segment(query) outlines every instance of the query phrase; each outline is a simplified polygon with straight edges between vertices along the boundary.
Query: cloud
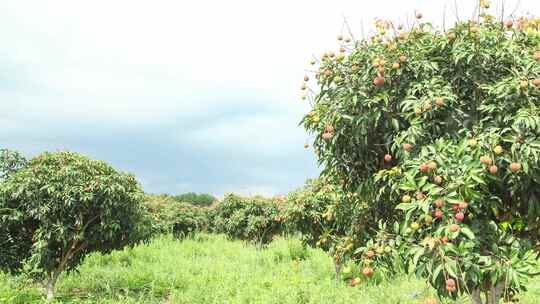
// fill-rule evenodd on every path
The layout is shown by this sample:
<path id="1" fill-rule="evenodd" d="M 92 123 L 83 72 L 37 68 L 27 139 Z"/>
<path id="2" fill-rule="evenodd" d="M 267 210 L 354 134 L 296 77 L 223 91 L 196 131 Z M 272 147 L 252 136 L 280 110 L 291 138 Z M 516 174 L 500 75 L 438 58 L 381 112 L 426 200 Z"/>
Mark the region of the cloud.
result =
<path id="1" fill-rule="evenodd" d="M 422 10 L 426 21 L 439 22 L 446 4 L 447 25 L 455 18 L 451 1 L 398 1 L 384 0 L 373 2 L 347 0 L 325 1 L 249 1 L 245 0 L 155 1 L 100 0 L 90 1 L 34 1 L 6 0 L 0 2 L 0 101 L 0 140 L 3 146 L 18 149 L 31 156 L 44 150 L 69 149 L 108 161 L 119 168 L 135 173 L 149 192 L 170 192 L 199 191 L 220 194 L 231 191 L 268 194 L 283 193 L 301 185 L 306 178 L 316 176 L 318 172 L 312 152 L 301 147 L 309 138 L 297 124 L 309 106 L 299 100 L 299 87 L 311 57 L 329 49 L 337 49 L 335 34 L 348 31 L 343 25 L 344 16 L 356 38 L 368 33 L 375 18 L 380 17 L 412 23 L 414 9 Z M 469 17 L 473 10 L 473 1 L 459 0 L 457 13 L 463 18 Z M 522 0 L 520 6 L 538 14 L 540 6 L 536 0 Z M 507 12 L 512 11 L 517 1 L 507 1 Z"/>

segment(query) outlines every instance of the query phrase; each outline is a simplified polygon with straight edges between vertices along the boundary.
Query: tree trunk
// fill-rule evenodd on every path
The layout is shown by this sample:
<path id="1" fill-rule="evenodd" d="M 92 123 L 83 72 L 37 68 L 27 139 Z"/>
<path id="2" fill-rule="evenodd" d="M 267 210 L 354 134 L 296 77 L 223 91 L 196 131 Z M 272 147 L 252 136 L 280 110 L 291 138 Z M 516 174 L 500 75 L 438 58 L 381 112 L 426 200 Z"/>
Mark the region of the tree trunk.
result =
<path id="1" fill-rule="evenodd" d="M 54 300 L 55 292 L 55 286 L 58 276 L 55 271 L 50 274 L 50 276 L 47 283 L 47 302 L 51 302 Z"/>
<path id="2" fill-rule="evenodd" d="M 471 299 L 473 303 L 474 304 L 483 304 L 482 301 L 481 296 L 480 289 L 476 288 L 478 289 L 474 289 L 471 295 Z"/>
<path id="3" fill-rule="evenodd" d="M 501 297 L 503 293 L 504 287 L 504 283 L 502 282 L 498 282 L 496 285 L 491 287 L 490 290 L 489 294 L 487 297 L 487 304 L 498 304 Z"/>
<path id="4" fill-rule="evenodd" d="M 341 273 L 341 266 L 343 265 L 336 263 L 335 265 L 336 277 L 337 281 L 340 281 Z"/>

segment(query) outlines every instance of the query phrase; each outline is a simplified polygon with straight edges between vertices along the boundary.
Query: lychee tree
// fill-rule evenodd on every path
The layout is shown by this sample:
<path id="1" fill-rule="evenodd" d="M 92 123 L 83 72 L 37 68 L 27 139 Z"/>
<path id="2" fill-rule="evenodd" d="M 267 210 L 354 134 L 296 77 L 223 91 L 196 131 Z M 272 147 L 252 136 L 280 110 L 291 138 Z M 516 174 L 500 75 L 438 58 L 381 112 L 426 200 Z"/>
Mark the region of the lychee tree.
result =
<path id="1" fill-rule="evenodd" d="M 385 210 L 396 209 L 399 214 L 384 212 L 370 220 L 374 228 L 379 219 L 392 225 L 395 221 L 404 240 L 410 244 L 404 253 L 418 275 L 428 278 L 441 296 L 456 297 L 463 293 L 471 295 L 474 303 L 495 303 L 503 296 L 510 296 L 521 289 L 534 271 L 540 223 L 540 50 L 539 19 L 527 18 L 509 19 L 503 22 L 486 13 L 488 2 L 482 1 L 478 19 L 456 23 L 453 28 L 442 31 L 430 24 L 421 22 L 422 15 L 417 13 L 417 22 L 407 30 L 388 21 L 376 21 L 376 35 L 360 41 L 338 37 L 340 48 L 338 52 L 324 52 L 315 71 L 316 88 L 305 87 L 314 93 L 307 95 L 313 109 L 301 120 L 304 127 L 315 136 L 313 146 L 323 168 L 322 176 L 335 179 L 347 191 L 355 191 L 360 199 L 379 205 Z"/>
<path id="2" fill-rule="evenodd" d="M 7 149 L 0 149 L 0 180 L 4 179 L 16 171 L 24 167 L 27 161 L 25 157 L 20 153 L 16 151 Z"/>
<path id="3" fill-rule="evenodd" d="M 273 239 L 274 236 L 282 232 L 283 226 L 280 209 L 280 205 L 284 203 L 279 199 L 267 199 L 259 196 L 247 197 L 243 197 L 229 192 L 213 209 L 211 218 L 212 224 L 211 228 L 214 232 L 226 234 L 229 238 L 244 240 L 254 242 L 259 250 Z"/>
<path id="4" fill-rule="evenodd" d="M 365 251 L 370 250 L 360 248 L 366 241 L 370 235 L 365 232 L 374 224 L 369 222 L 375 218 L 381 218 L 386 209 L 382 206 L 358 198 L 358 192 L 345 192 L 342 186 L 335 183 L 334 179 L 324 177 L 308 181 L 304 187 L 292 192 L 288 196 L 287 206 L 284 213 L 285 223 L 289 231 L 300 233 L 305 243 L 325 250 L 334 258 L 336 273 L 339 278 L 345 265 L 349 265 L 351 261 L 357 261 L 361 260 Z M 378 252 L 378 259 L 392 259 L 393 247 L 396 243 L 392 240 L 389 244 L 384 232 L 378 234 L 382 237 L 368 248 Z M 398 269 L 394 264 L 389 267 L 379 268 L 379 274 L 388 274 Z M 366 260 L 364 267 L 370 268 L 370 260 Z M 393 210 L 384 215 L 390 219 Z M 351 279 L 345 274 L 342 278 Z M 381 277 L 378 273 L 376 277 Z"/>
<path id="5" fill-rule="evenodd" d="M 23 241 L 27 232 L 25 227 L 18 229 L 11 229 L 14 227 L 20 227 L 22 216 L 17 210 L 5 206 L 0 199 L 0 270 L 12 271 L 20 266 L 20 256 L 29 251 L 29 246 Z M 6 149 L 0 149 L 0 182 L 24 167 L 27 161 L 25 157 L 17 151 Z M 8 230 L 14 232 L 8 234 Z"/>
<path id="6" fill-rule="evenodd" d="M 139 184 L 133 175 L 119 172 L 104 162 L 92 160 L 80 154 L 69 152 L 50 153 L 46 152 L 32 159 L 21 169 L 12 174 L 0 184 L 0 207 L 13 209 L 18 216 L 17 220 L 8 223 L 6 232 L 10 236 L 18 236 L 20 248 L 29 249 L 18 257 L 26 271 L 38 278 L 45 277 L 47 281 L 47 298 L 50 302 L 54 297 L 54 287 L 61 272 L 75 269 L 89 252 L 108 252 L 139 240 L 139 230 L 138 225 L 144 214 L 141 205 L 143 194 Z"/>

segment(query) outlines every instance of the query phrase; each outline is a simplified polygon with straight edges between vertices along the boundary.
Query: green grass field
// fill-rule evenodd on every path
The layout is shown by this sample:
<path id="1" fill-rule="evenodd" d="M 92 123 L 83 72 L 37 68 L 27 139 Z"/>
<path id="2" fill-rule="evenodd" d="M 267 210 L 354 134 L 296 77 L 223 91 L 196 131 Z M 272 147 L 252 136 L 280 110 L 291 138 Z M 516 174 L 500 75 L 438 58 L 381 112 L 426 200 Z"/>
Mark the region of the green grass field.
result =
<path id="1" fill-rule="evenodd" d="M 254 247 L 238 241 L 230 241 L 221 236 L 200 234 L 192 239 L 181 241 L 166 236 L 158 238 L 149 244 L 104 255 L 95 254 L 88 257 L 77 273 L 62 276 L 58 284 L 57 303 L 205 303 L 289 303 L 293 304 L 304 303 L 378 303 L 420 303 L 433 292 L 422 281 L 403 276 L 387 283 L 351 287 L 335 280 L 331 258 L 321 251 L 313 249 L 303 249 L 296 239 L 279 239 L 259 253 Z M 0 274 L 0 303 L 44 303 L 41 288 L 23 277 L 15 277 Z M 540 280 L 535 280 L 527 293 L 523 295 L 520 303 L 540 303 Z M 469 303 L 465 299 L 457 303 Z"/>

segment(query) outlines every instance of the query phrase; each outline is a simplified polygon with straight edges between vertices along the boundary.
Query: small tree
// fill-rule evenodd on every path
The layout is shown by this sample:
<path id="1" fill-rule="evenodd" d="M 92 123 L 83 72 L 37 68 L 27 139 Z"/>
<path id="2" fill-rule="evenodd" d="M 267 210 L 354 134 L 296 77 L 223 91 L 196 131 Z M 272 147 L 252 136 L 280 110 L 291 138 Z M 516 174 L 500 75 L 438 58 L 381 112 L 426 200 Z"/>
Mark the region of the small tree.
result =
<path id="1" fill-rule="evenodd" d="M 151 226 L 152 234 L 169 233 L 177 237 L 184 237 L 195 232 L 205 231 L 208 228 L 210 212 L 209 208 L 178 201 L 174 197 L 166 195 L 146 195 L 145 204 L 149 212 L 151 219 Z"/>
<path id="2" fill-rule="evenodd" d="M 31 249 L 22 258 L 26 258 L 26 263 L 32 273 L 47 276 L 47 298 L 50 302 L 54 297 L 54 288 L 59 275 L 64 271 L 72 270 L 81 263 L 85 255 L 91 252 L 108 252 L 122 247 L 137 239 L 137 224 L 143 216 L 141 205 L 143 194 L 138 183 L 132 175 L 118 172 L 104 162 L 91 160 L 84 156 L 70 152 L 58 152 L 39 155 L 28 162 L 27 166 L 14 173 L 1 184 L 0 195 L 4 206 L 17 211 L 21 216 L 19 225 L 10 225 L 8 234 L 17 235 L 19 230 L 28 230 L 20 246 L 27 246 Z"/>
<path id="3" fill-rule="evenodd" d="M 213 228 L 215 232 L 226 234 L 229 237 L 255 242 L 260 250 L 264 244 L 269 243 L 275 235 L 281 232 L 283 228 L 279 207 L 282 202 L 278 200 L 266 199 L 262 197 L 243 197 L 233 194 L 226 194 L 224 199 L 216 205 L 213 211 Z"/>

